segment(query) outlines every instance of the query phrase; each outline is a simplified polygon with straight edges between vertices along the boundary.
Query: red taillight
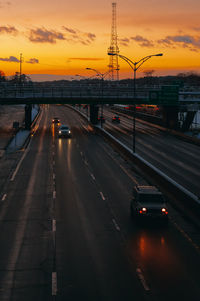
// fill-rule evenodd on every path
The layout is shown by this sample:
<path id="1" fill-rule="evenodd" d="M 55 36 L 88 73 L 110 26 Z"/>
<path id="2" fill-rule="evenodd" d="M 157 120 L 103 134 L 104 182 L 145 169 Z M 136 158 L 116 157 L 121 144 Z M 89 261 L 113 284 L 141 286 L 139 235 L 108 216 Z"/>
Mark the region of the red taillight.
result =
<path id="1" fill-rule="evenodd" d="M 167 210 L 165 209 L 167 208 L 162 208 L 162 212 L 166 214 L 168 214 Z"/>
<path id="2" fill-rule="evenodd" d="M 147 209 L 144 207 L 138 212 L 141 214 L 146 213 Z"/>

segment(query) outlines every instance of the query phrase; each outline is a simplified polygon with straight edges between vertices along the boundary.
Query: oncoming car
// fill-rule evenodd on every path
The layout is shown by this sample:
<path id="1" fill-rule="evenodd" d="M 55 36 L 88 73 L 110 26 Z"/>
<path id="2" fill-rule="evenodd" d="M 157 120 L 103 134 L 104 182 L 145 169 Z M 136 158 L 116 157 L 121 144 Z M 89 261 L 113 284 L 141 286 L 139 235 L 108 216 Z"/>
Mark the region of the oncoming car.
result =
<path id="1" fill-rule="evenodd" d="M 133 192 L 133 198 L 131 201 L 130 208 L 131 212 L 131 216 L 136 219 L 151 220 L 160 220 L 166 222 L 168 221 L 168 211 L 165 198 L 164 197 L 162 193 L 154 186 L 142 186 L 138 185 L 134 187 Z"/>
<path id="2" fill-rule="evenodd" d="M 61 125 L 58 129 L 58 137 L 61 138 L 59 137 L 64 137 L 68 138 L 71 137 L 71 131 L 67 125 Z"/>

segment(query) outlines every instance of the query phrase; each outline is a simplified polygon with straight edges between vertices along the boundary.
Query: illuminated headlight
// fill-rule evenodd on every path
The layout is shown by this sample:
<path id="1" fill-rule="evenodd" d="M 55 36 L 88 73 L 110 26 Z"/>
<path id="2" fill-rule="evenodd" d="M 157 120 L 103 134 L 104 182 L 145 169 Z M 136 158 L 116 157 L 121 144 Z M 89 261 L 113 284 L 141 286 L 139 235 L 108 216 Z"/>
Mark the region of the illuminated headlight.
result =
<path id="1" fill-rule="evenodd" d="M 166 214 L 168 214 L 167 210 L 165 209 L 167 208 L 162 208 L 162 212 Z"/>
<path id="2" fill-rule="evenodd" d="M 59 134 L 61 134 L 61 131 L 59 131 Z"/>
<path id="3" fill-rule="evenodd" d="M 71 132 L 69 129 L 68 133 L 70 134 Z"/>

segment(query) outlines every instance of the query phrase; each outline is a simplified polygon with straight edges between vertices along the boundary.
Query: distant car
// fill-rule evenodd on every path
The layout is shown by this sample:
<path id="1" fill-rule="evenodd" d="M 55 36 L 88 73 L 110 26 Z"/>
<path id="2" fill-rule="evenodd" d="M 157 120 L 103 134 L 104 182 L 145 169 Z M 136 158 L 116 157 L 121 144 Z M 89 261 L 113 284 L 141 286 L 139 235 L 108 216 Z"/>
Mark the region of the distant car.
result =
<path id="1" fill-rule="evenodd" d="M 59 139 L 61 137 L 67 137 L 67 138 L 71 137 L 71 131 L 67 125 L 61 125 L 58 129 L 58 135 Z"/>
<path id="2" fill-rule="evenodd" d="M 105 119 L 104 116 L 99 116 L 98 119 L 99 122 L 105 123 Z"/>
<path id="3" fill-rule="evenodd" d="M 56 117 L 55 116 L 52 120 L 52 123 L 55 124 L 60 124 L 60 119 Z"/>
<path id="4" fill-rule="evenodd" d="M 134 187 L 133 192 L 133 198 L 130 205 L 131 215 L 133 218 L 140 219 L 163 220 L 161 221 L 167 222 L 168 220 L 168 211 L 165 198 L 164 197 L 162 193 L 154 186 L 142 186 L 138 185 Z"/>
<path id="5" fill-rule="evenodd" d="M 120 117 L 118 115 L 114 115 L 112 118 L 112 122 L 116 123 L 120 123 Z"/>

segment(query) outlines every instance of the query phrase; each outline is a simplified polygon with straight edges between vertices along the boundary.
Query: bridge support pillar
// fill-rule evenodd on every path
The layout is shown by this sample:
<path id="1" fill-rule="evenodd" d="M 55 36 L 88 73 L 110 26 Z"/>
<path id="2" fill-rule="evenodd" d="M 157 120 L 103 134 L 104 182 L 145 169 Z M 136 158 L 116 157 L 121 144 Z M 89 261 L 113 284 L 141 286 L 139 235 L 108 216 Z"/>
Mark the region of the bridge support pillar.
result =
<path id="1" fill-rule="evenodd" d="M 32 105 L 26 105 L 25 108 L 25 129 L 29 130 L 31 129 L 32 117 Z"/>
<path id="2" fill-rule="evenodd" d="M 98 112 L 99 108 L 98 105 L 92 105 L 94 104 L 90 105 L 90 122 L 95 125 L 96 124 L 98 123 Z"/>
<path id="3" fill-rule="evenodd" d="M 168 128 L 173 129 L 177 129 L 178 127 L 178 111 L 179 111 L 177 106 L 163 106 L 162 109 L 163 121 L 163 125 Z"/>

